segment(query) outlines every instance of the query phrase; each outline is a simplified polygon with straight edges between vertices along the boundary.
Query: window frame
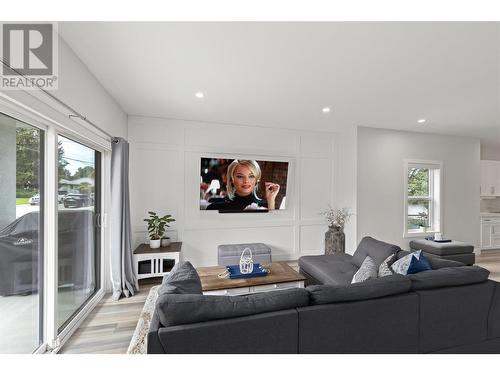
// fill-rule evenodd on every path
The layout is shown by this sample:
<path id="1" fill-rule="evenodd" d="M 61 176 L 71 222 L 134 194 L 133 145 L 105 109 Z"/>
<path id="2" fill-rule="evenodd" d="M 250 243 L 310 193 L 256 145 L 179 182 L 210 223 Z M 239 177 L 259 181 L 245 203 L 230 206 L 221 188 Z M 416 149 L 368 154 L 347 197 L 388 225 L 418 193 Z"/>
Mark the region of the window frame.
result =
<path id="1" fill-rule="evenodd" d="M 403 182 L 404 190 L 403 205 L 404 209 L 403 216 L 403 238 L 420 237 L 424 237 L 430 234 L 438 233 L 443 231 L 443 207 L 442 203 L 443 189 L 443 161 L 437 160 L 404 159 L 404 167 Z M 413 199 L 417 199 L 429 201 L 428 218 L 428 223 L 431 224 L 429 230 L 420 231 L 408 229 L 408 202 Z M 429 192 L 428 196 L 408 196 L 408 173 L 411 168 L 423 168 L 429 170 Z"/>

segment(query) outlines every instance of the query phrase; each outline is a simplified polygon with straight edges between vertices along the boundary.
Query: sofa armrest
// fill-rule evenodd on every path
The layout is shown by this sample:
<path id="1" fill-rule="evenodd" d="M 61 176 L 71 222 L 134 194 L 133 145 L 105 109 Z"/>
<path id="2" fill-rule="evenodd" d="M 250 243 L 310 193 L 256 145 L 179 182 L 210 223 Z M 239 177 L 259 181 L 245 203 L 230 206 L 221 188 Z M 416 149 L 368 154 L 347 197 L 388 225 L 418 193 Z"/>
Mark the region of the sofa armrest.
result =
<path id="1" fill-rule="evenodd" d="M 147 338 L 147 354 L 164 354 L 165 352 L 163 347 L 161 344 L 158 333 L 160 328 L 162 327 L 157 314 L 155 310 L 154 312 L 151 321 Z"/>

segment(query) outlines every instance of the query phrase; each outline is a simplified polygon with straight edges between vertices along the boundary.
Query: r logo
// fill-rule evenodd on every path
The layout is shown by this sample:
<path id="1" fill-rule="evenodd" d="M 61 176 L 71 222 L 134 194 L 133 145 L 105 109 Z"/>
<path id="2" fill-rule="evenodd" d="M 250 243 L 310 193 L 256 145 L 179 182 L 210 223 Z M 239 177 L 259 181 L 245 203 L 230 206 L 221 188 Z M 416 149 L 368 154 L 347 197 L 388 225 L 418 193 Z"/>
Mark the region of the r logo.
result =
<path id="1" fill-rule="evenodd" d="M 49 76 L 53 74 L 53 25 L 49 23 L 45 24 L 2 24 L 2 54 L 4 62 L 19 73 L 28 76 Z M 3 75 L 16 75 L 16 73 L 3 64 Z"/>

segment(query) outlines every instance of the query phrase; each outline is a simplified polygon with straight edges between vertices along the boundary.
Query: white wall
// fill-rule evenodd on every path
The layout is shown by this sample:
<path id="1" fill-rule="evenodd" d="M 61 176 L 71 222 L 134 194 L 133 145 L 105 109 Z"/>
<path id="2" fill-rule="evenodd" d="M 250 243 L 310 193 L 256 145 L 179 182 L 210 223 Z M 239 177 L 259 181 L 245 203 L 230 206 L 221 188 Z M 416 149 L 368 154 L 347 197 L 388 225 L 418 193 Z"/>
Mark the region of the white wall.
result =
<path id="1" fill-rule="evenodd" d="M 404 178 L 403 159 L 441 160 L 443 164 L 443 209 L 442 232 L 447 237 L 473 244 L 477 246 L 479 242 L 479 217 L 480 149 L 479 140 L 472 138 L 386 130 L 360 127 L 358 131 L 357 209 L 358 213 L 357 220 L 358 240 L 367 235 L 408 248 L 409 239 L 403 238 L 404 208 L 404 197 L 403 184 Z"/>
<path id="2" fill-rule="evenodd" d="M 227 243 L 264 242 L 271 247 L 274 260 L 296 259 L 303 254 L 319 254 L 324 252 L 324 233 L 327 228 L 320 213 L 330 204 L 355 203 L 355 176 L 349 165 L 350 177 L 343 177 L 344 185 L 351 183 L 351 187 L 338 186 L 338 174 L 344 170 L 337 167 L 338 154 L 347 159 L 351 157 L 356 145 L 344 149 L 336 146 L 344 138 L 354 140 L 353 134 L 342 135 L 320 132 L 288 130 L 248 126 L 241 126 L 143 117 L 129 116 L 131 212 L 134 246 L 146 241 L 146 228 L 143 220 L 149 210 L 172 214 L 177 220 L 172 226 L 171 236 L 183 241 L 183 258 L 189 260 L 196 266 L 215 265 L 217 261 L 217 245 Z M 201 156 L 209 156 L 261 158 L 289 161 L 290 165 L 287 192 L 287 209 L 263 214 L 220 214 L 216 212 L 199 210 L 199 165 Z M 347 227 L 347 244 L 355 242 L 352 228 Z"/>
<path id="3" fill-rule="evenodd" d="M 62 38 L 60 36 L 59 41 L 59 89 L 52 93 L 66 103 L 77 110 L 102 129 L 114 136 L 127 138 L 127 117 L 125 113 L 115 100 L 104 88 Z"/>
<path id="4" fill-rule="evenodd" d="M 59 69 L 58 76 L 58 89 L 50 91 L 51 94 L 74 109 L 100 128 L 113 136 L 127 138 L 127 115 L 82 62 L 61 37 L 59 37 L 58 60 Z M 26 106 L 39 113 L 80 134 L 88 134 L 93 133 L 97 136 L 107 138 L 104 134 L 82 121 L 68 118 L 69 111 L 54 100 L 38 90 L 23 91 L 19 90 L 0 90 L 2 95 Z"/>

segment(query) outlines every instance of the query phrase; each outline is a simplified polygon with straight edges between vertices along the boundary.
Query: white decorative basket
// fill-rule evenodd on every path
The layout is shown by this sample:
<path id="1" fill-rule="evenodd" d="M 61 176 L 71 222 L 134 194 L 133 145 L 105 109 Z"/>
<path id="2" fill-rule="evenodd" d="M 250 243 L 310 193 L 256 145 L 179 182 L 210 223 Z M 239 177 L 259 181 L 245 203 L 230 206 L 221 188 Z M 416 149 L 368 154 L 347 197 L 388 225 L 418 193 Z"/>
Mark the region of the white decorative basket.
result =
<path id="1" fill-rule="evenodd" d="M 250 248 L 245 248 L 242 253 L 240 259 L 240 264 L 239 262 L 240 270 L 241 274 L 247 274 L 252 273 L 253 269 L 253 262 L 252 253 Z"/>

